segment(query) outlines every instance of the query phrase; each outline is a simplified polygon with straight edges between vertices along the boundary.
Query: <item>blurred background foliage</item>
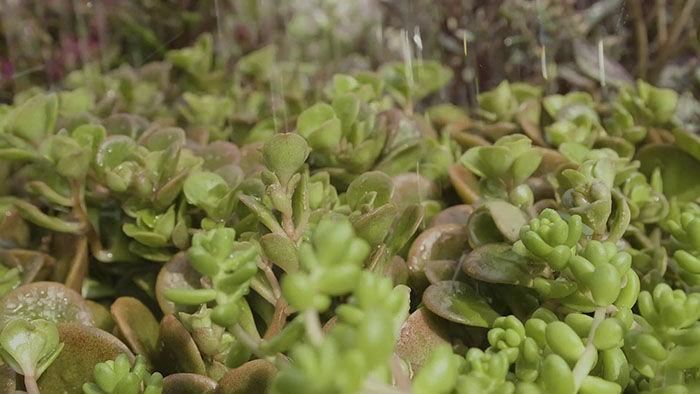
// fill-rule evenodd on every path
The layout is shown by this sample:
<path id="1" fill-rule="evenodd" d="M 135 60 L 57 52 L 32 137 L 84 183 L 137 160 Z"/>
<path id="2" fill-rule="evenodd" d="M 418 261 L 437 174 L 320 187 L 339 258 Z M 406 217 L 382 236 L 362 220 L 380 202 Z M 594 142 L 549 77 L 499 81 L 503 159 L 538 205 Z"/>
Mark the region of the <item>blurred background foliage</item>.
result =
<path id="1" fill-rule="evenodd" d="M 574 88 L 595 91 L 600 87 L 600 53 L 604 55 L 606 80 L 609 84 L 641 78 L 656 84 L 700 97 L 700 1 L 689 0 L 306 0 L 1 0 L 0 5 L 0 101 L 7 102 L 16 93 L 34 85 L 57 87 L 63 76 L 87 63 L 96 63 L 105 71 L 126 63 L 135 66 L 162 59 L 167 50 L 191 45 L 202 31 L 214 34 L 217 60 L 231 66 L 241 57 L 266 44 L 273 43 L 278 57 L 312 73 L 312 81 L 326 81 L 333 73 L 375 68 L 385 62 L 406 59 L 435 59 L 451 67 L 457 77 L 440 94 L 440 98 L 463 104 L 475 104 L 476 92 L 491 89 L 504 79 L 542 83 L 552 92 Z"/>

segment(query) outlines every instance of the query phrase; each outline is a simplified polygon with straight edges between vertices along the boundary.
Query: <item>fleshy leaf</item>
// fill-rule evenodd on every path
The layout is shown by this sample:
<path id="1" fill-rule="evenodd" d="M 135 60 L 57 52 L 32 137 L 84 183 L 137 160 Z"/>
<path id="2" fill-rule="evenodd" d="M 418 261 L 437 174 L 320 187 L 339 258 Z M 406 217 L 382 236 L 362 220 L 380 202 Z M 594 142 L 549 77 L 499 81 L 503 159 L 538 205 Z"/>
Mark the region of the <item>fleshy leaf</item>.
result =
<path id="1" fill-rule="evenodd" d="M 483 327 L 490 327 L 493 323 L 500 315 L 494 311 L 484 298 L 475 290 L 470 286 L 465 283 L 456 281 L 444 281 L 432 285 L 427 288 L 423 295 L 423 303 L 430 311 L 448 320 L 458 323 L 470 326 Z"/>
<path id="2" fill-rule="evenodd" d="M 263 146 L 263 160 L 265 164 L 279 179 L 282 185 L 286 185 L 289 181 L 294 173 L 298 171 L 304 163 L 309 153 L 309 147 L 305 139 L 297 134 L 290 134 L 279 134 L 274 136 L 267 140 Z"/>
<path id="3" fill-rule="evenodd" d="M 463 270 L 466 274 L 475 279 L 491 283 L 497 283 L 510 284 L 524 286 L 531 286 L 534 278 L 544 270 L 547 266 L 540 264 L 536 264 L 514 252 L 509 244 L 489 244 L 477 248 L 468 254 L 464 255 L 461 264 Z"/>

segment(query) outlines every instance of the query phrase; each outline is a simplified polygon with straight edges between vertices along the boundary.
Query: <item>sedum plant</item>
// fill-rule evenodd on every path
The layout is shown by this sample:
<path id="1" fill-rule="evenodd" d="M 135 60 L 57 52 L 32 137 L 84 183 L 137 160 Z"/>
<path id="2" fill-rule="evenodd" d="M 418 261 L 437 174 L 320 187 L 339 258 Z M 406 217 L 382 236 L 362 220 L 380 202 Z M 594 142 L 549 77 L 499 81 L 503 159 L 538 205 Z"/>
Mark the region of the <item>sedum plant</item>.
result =
<path id="1" fill-rule="evenodd" d="M 93 64 L 68 75 L 52 93 L 33 86 L 0 106 L 0 350 L 0 387 L 31 393 L 142 394 L 173 393 L 465 394 L 470 393 L 691 393 L 698 390 L 700 297 L 700 140 L 677 113 L 678 94 L 640 81 L 634 87 L 611 75 L 615 88 L 557 91 L 558 85 L 503 81 L 478 95 L 474 109 L 446 101 L 444 91 L 458 75 L 435 60 L 410 58 L 378 66 L 375 71 L 282 60 L 288 48 L 266 45 L 266 35 L 251 37 L 247 49 L 222 46 L 219 35 L 203 33 L 191 47 L 157 51 L 157 62 L 114 69 Z M 290 32 L 305 35 L 298 17 Z M 316 19 L 329 34 L 332 24 Z M 258 8 L 240 3 L 253 16 Z"/>

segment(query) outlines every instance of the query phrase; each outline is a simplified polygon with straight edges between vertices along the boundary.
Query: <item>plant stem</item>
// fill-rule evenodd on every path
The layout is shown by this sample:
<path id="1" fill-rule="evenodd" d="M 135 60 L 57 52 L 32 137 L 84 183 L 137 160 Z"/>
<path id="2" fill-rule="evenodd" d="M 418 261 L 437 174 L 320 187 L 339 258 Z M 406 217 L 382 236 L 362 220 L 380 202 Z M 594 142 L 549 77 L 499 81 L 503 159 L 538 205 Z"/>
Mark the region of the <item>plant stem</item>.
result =
<path id="1" fill-rule="evenodd" d="M 296 242 L 295 235 L 295 228 L 293 220 L 291 216 L 291 215 L 282 214 L 282 218 L 284 230 L 287 236 L 294 242 Z"/>
<path id="2" fill-rule="evenodd" d="M 658 368 L 654 371 L 654 378 L 650 380 L 650 384 L 652 389 L 655 388 L 659 388 L 664 387 L 665 380 L 666 374 L 665 367 L 665 363 L 659 363 L 659 364 Z"/>
<path id="3" fill-rule="evenodd" d="M 310 309 L 304 312 L 304 321 L 306 330 L 312 344 L 317 347 L 321 346 L 323 339 L 323 334 L 318 313 L 315 309 Z"/>
<path id="4" fill-rule="evenodd" d="M 286 319 L 288 315 L 287 310 L 288 304 L 282 296 L 279 282 L 272 269 L 271 264 L 266 258 L 263 258 L 261 268 L 265 275 L 267 280 L 270 285 L 273 295 L 276 301 L 274 303 L 275 308 L 274 311 L 272 321 L 265 334 L 264 339 L 268 340 L 273 337 L 283 329 L 286 324 Z"/>
<path id="5" fill-rule="evenodd" d="M 399 389 L 408 391 L 409 393 L 411 390 L 411 380 L 402 367 L 403 362 L 399 356 L 395 353 L 393 353 L 390 361 L 390 365 L 395 384 Z"/>
<path id="6" fill-rule="evenodd" d="M 265 258 L 262 259 L 262 264 L 260 267 L 269 283 L 271 287 L 273 295 L 278 300 L 281 296 L 281 289 L 278 281 L 273 271 L 272 270 L 270 262 Z"/>
<path id="7" fill-rule="evenodd" d="M 264 340 L 269 340 L 278 334 L 285 327 L 288 314 L 286 310 L 288 305 L 284 298 L 280 297 L 275 304 L 275 307 L 273 315 L 272 320 L 264 335 Z"/>
<path id="8" fill-rule="evenodd" d="M 292 241 L 296 244 L 298 241 L 306 231 L 308 227 L 309 222 L 310 210 L 308 207 L 308 203 L 309 202 L 305 203 L 306 207 L 300 215 L 295 231 L 293 235 Z"/>
<path id="9" fill-rule="evenodd" d="M 75 181 L 71 181 L 70 183 L 72 202 L 73 200 L 73 210 L 76 216 L 88 227 L 88 231 L 92 227 L 87 214 L 84 203 L 83 196 L 83 187 L 81 182 Z"/>
<path id="10" fill-rule="evenodd" d="M 410 391 L 405 391 L 376 380 L 375 378 L 369 378 L 364 381 L 362 392 L 366 394 L 403 394 L 410 393 Z"/>
<path id="11" fill-rule="evenodd" d="M 40 393 L 35 377 L 30 375 L 25 375 L 24 380 L 25 388 L 27 392 L 27 394 L 40 394 Z"/>
<path id="12" fill-rule="evenodd" d="M 236 339 L 238 341 L 249 350 L 258 358 L 269 362 L 279 369 L 284 366 L 283 360 L 277 357 L 269 356 L 260 349 L 260 341 L 251 336 L 240 324 L 236 323 L 230 330 L 232 334 Z"/>
<path id="13" fill-rule="evenodd" d="M 70 185 L 71 187 L 71 194 L 73 202 L 73 212 L 85 226 L 86 230 L 86 234 L 92 251 L 94 255 L 102 254 L 104 251 L 99 235 L 89 219 L 85 206 L 84 199 L 84 191 L 83 193 L 84 184 L 77 181 L 71 181 Z"/>
<path id="14" fill-rule="evenodd" d="M 593 339 L 599 324 L 605 319 L 607 307 L 596 307 L 592 324 L 587 340 L 584 353 L 575 365 L 573 369 L 573 373 L 576 390 L 574 391 L 578 392 L 584 379 L 590 372 L 594 364 L 597 350 L 593 344 Z"/>
<path id="15" fill-rule="evenodd" d="M 268 289 L 262 281 L 257 278 L 253 278 L 251 282 L 250 287 L 258 293 L 262 297 L 271 304 L 276 304 L 276 299 L 271 289 Z"/>

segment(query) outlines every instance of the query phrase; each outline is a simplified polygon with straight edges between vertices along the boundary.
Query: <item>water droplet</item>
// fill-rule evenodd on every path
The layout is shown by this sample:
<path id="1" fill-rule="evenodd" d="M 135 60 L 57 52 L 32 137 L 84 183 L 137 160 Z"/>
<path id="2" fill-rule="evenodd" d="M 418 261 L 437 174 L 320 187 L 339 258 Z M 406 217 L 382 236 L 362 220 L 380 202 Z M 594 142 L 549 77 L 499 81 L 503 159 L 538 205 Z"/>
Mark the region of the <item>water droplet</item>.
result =
<path id="1" fill-rule="evenodd" d="M 545 80 L 548 80 L 547 62 L 546 57 L 546 45 L 542 45 L 541 50 L 541 63 L 542 75 Z"/>
<path id="2" fill-rule="evenodd" d="M 601 85 L 603 87 L 607 86 L 606 85 L 605 69 L 604 56 L 604 50 L 603 41 L 601 38 L 598 42 L 598 51 L 599 69 L 599 73 Z"/>

